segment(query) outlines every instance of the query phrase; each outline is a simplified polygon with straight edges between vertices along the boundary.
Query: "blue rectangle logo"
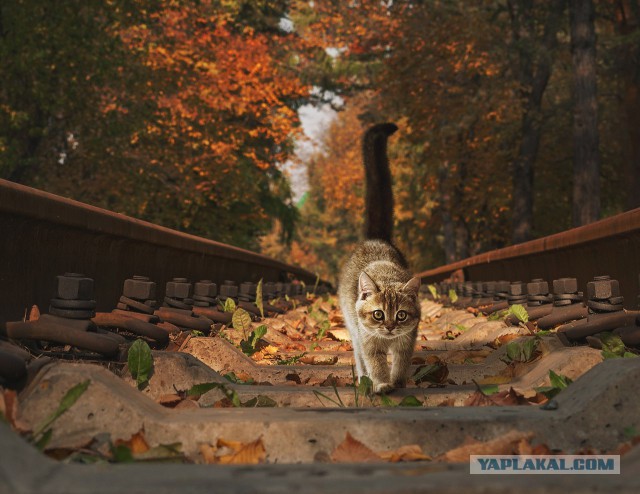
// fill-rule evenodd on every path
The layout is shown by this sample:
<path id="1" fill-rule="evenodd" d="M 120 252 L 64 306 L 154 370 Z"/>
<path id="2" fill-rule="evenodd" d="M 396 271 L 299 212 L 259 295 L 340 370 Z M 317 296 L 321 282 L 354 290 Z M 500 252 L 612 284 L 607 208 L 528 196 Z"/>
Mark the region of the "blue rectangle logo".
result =
<path id="1" fill-rule="evenodd" d="M 470 455 L 470 474 L 620 474 L 620 455 Z"/>

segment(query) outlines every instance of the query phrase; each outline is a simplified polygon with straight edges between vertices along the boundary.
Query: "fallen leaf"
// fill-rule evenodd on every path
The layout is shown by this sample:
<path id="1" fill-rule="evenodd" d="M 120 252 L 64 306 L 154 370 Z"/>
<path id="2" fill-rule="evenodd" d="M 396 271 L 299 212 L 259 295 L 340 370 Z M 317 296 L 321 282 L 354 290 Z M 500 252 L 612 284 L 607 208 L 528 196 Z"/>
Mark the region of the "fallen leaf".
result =
<path id="1" fill-rule="evenodd" d="M 285 380 L 290 381 L 291 381 L 297 384 L 301 384 L 301 379 L 298 373 L 290 373 L 285 376 Z"/>
<path id="2" fill-rule="evenodd" d="M 273 355 L 277 354 L 279 350 L 278 347 L 277 347 L 273 345 L 267 345 L 266 347 L 262 348 L 262 352 L 267 353 L 265 354 Z"/>
<path id="3" fill-rule="evenodd" d="M 420 461 L 431 460 L 432 458 L 424 453 L 418 444 L 404 446 L 392 451 L 388 451 L 379 453 L 381 458 L 392 463 L 414 461 Z"/>
<path id="4" fill-rule="evenodd" d="M 234 453 L 215 457 L 217 458 L 216 463 L 225 464 L 255 464 L 264 463 L 266 458 L 266 451 L 261 437 L 252 442 L 244 444 L 236 441 L 227 441 L 223 439 L 219 439 L 217 444 L 218 448 L 225 447 L 232 449 Z"/>
<path id="5" fill-rule="evenodd" d="M 512 388 L 512 387 L 507 390 L 495 393 L 488 396 L 481 392 L 477 391 L 465 400 L 464 406 L 502 406 L 525 405 L 529 405 L 533 402 L 525 398 L 526 397 Z"/>
<path id="6" fill-rule="evenodd" d="M 311 355 L 307 355 L 299 359 L 299 362 L 309 365 L 332 365 L 336 364 L 338 360 L 338 356 L 325 356 Z"/>
<path id="7" fill-rule="evenodd" d="M 470 455 L 503 455 L 518 454 L 520 444 L 523 439 L 528 441 L 533 437 L 533 433 L 512 430 L 500 437 L 484 442 L 469 439 L 459 447 L 453 449 L 438 457 L 438 460 L 459 463 L 469 462 Z"/>
<path id="8" fill-rule="evenodd" d="M 250 358 L 255 361 L 260 361 L 264 359 L 265 357 L 265 355 L 263 351 L 259 351 L 252 354 Z"/>
<path id="9" fill-rule="evenodd" d="M 28 321 L 33 322 L 33 321 L 37 321 L 40 317 L 40 313 L 39 309 L 37 305 L 33 305 L 30 310 L 28 318 Z"/>
<path id="10" fill-rule="evenodd" d="M 114 442 L 115 447 L 123 445 L 127 447 L 131 452 L 134 455 L 143 453 L 149 450 L 150 448 L 144 436 L 144 430 L 140 430 L 140 431 L 132 435 L 130 439 L 125 441 L 121 439 Z"/>
<path id="11" fill-rule="evenodd" d="M 157 398 L 156 402 L 162 405 L 169 408 L 173 408 L 180 403 L 184 399 L 180 395 L 176 394 L 166 394 Z"/>
<path id="12" fill-rule="evenodd" d="M 359 441 L 351 436 L 348 431 L 346 434 L 345 440 L 337 446 L 331 455 L 332 461 L 337 463 L 370 462 L 378 462 L 383 461 L 381 457 Z"/>

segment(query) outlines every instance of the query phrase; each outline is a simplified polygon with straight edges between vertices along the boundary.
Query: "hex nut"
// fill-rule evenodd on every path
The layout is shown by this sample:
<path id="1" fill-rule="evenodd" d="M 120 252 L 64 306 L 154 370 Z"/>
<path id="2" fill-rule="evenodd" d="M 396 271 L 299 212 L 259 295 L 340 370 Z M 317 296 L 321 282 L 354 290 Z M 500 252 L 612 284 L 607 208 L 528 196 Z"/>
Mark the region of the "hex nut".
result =
<path id="1" fill-rule="evenodd" d="M 553 290 L 554 294 L 572 294 L 578 292 L 578 283 L 576 278 L 562 278 L 553 280 Z"/>
<path id="2" fill-rule="evenodd" d="M 508 281 L 497 281 L 496 284 L 496 292 L 499 293 L 507 293 L 509 292 L 510 284 Z"/>
<path id="3" fill-rule="evenodd" d="M 224 284 L 220 286 L 220 297 L 225 299 L 228 298 L 233 298 L 237 297 L 238 293 L 238 287 L 232 285 Z"/>
<path id="4" fill-rule="evenodd" d="M 192 286 L 183 278 L 174 278 L 174 281 L 167 282 L 165 295 L 169 298 L 178 299 L 183 299 L 190 298 L 191 294 L 191 290 Z"/>
<path id="5" fill-rule="evenodd" d="M 148 280 L 149 279 L 140 279 L 144 277 L 134 276 L 133 278 L 124 280 L 123 295 L 128 298 L 139 300 L 145 300 L 154 299 L 156 294 L 156 283 Z"/>
<path id="6" fill-rule="evenodd" d="M 546 295 L 549 293 L 549 289 L 548 282 L 541 280 L 534 280 L 531 282 L 527 283 L 527 291 L 529 295 Z"/>
<path id="7" fill-rule="evenodd" d="M 589 300 L 595 299 L 598 300 L 604 300 L 620 296 L 619 284 L 617 280 L 609 279 L 599 279 L 587 283 L 587 296 Z"/>
<path id="8" fill-rule="evenodd" d="M 81 274 L 71 273 L 65 273 L 66 274 L 57 277 L 57 281 L 56 298 L 67 300 L 93 300 L 94 284 L 94 280 Z"/>
<path id="9" fill-rule="evenodd" d="M 202 297 L 216 297 L 217 293 L 217 285 L 210 280 L 203 280 L 194 284 L 194 295 Z"/>
<path id="10" fill-rule="evenodd" d="M 240 294 L 252 296 L 255 296 L 257 292 L 257 284 L 250 282 L 244 282 L 240 284 Z"/>
<path id="11" fill-rule="evenodd" d="M 527 286 L 524 282 L 517 281 L 512 283 L 509 286 L 509 294 L 512 296 L 519 296 L 526 295 L 527 293 Z"/>

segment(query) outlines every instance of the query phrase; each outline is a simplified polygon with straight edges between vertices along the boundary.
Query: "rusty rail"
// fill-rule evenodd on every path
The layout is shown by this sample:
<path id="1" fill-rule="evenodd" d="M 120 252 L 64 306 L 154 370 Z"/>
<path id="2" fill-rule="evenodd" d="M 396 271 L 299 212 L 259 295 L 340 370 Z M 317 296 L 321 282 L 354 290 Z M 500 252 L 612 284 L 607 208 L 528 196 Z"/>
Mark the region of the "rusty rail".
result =
<path id="1" fill-rule="evenodd" d="M 25 310 L 33 304 L 46 308 L 55 291 L 56 276 L 65 272 L 80 272 L 96 280 L 95 293 L 99 311 L 111 310 L 115 306 L 122 291 L 122 281 L 135 274 L 148 276 L 162 287 L 174 277 L 187 277 L 194 281 L 207 278 L 220 284 L 225 280 L 257 282 L 261 277 L 265 281 L 290 281 L 293 277 L 313 286 L 317 277 L 313 273 L 249 251 L 173 230 L 0 179 L 0 320 L 8 321 L 22 319 Z"/>
<path id="2" fill-rule="evenodd" d="M 619 281 L 625 308 L 637 308 L 638 302 L 640 263 L 640 209 L 635 209 L 591 224 L 524 243 L 488 252 L 447 265 L 421 272 L 419 276 L 426 283 L 442 281 L 460 269 L 464 274 L 464 279 L 470 281 L 519 280 L 526 282 L 538 277 L 549 281 L 565 277 L 577 277 L 581 291 L 594 276 L 608 275 Z"/>

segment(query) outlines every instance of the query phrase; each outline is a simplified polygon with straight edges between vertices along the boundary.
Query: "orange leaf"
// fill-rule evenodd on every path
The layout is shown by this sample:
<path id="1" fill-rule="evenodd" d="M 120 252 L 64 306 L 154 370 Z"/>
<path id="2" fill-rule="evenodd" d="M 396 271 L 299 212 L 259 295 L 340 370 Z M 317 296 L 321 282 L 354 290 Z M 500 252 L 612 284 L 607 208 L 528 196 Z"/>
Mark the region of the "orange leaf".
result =
<path id="1" fill-rule="evenodd" d="M 351 436 L 348 431 L 344 441 L 338 445 L 331 455 L 332 461 L 338 463 L 367 462 L 377 462 L 382 461 L 382 458 L 362 443 Z"/>
<path id="2" fill-rule="evenodd" d="M 470 455 L 500 455 L 517 454 L 521 445 L 522 440 L 529 440 L 533 437 L 533 433 L 512 430 L 500 437 L 485 442 L 481 442 L 471 439 L 467 441 L 460 446 L 449 451 L 438 458 L 443 461 L 463 463 L 469 461 Z"/>
<path id="3" fill-rule="evenodd" d="M 418 461 L 431 460 L 432 458 L 424 453 L 418 444 L 404 446 L 392 451 L 388 451 L 379 453 L 380 457 L 388 461 L 393 463 L 405 461 Z"/>
<path id="4" fill-rule="evenodd" d="M 264 463 L 266 456 L 266 451 L 261 436 L 258 439 L 250 443 L 243 444 L 243 443 L 232 441 L 227 441 L 223 439 L 218 439 L 218 447 L 227 447 L 235 451 L 231 454 L 225 455 L 217 457 L 217 463 L 224 464 L 255 464 Z"/>
<path id="5" fill-rule="evenodd" d="M 134 455 L 144 453 L 150 449 L 149 446 L 144 437 L 144 430 L 140 430 L 140 431 L 132 435 L 129 440 L 116 440 L 114 445 L 118 446 L 123 445 L 128 447 Z"/>

